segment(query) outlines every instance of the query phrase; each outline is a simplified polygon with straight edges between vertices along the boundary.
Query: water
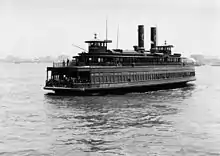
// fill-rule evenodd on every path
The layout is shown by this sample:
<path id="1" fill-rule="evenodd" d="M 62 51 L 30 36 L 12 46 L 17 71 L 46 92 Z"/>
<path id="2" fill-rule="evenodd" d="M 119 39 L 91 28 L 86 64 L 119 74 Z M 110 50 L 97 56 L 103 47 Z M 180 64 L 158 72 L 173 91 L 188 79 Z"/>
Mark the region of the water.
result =
<path id="1" fill-rule="evenodd" d="M 42 88 L 44 84 L 46 75 L 45 68 L 48 64 L 6 64 L 0 63 L 0 155 L 7 156 L 16 155 L 23 156 L 62 156 L 90 156 L 105 155 L 113 156 L 117 155 L 138 156 L 186 155 L 220 155 L 220 82 L 220 67 L 205 66 L 196 68 L 197 77 L 197 81 L 188 87 L 163 91 L 156 91 L 144 93 L 130 93 L 123 95 L 89 96 L 84 97 L 80 96 L 50 96 Z"/>

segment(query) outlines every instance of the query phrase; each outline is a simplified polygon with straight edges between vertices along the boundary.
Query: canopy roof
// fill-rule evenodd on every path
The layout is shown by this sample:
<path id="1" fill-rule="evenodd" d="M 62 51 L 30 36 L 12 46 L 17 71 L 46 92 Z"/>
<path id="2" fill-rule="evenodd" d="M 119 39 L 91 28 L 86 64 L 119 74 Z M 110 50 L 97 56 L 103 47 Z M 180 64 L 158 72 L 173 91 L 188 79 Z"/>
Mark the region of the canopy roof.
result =
<path id="1" fill-rule="evenodd" d="M 93 39 L 91 40 L 85 41 L 85 43 L 112 43 L 112 40 L 101 40 L 97 39 Z"/>

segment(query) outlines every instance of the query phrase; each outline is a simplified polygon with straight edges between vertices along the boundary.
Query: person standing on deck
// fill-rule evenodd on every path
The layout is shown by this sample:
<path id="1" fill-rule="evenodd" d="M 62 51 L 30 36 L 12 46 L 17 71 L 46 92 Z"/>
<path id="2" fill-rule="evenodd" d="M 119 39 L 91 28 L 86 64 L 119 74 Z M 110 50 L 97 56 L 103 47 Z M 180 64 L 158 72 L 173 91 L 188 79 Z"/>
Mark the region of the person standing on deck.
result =
<path id="1" fill-rule="evenodd" d="M 67 57 L 67 67 L 69 64 L 69 59 Z"/>
<path id="2" fill-rule="evenodd" d="M 63 60 L 63 66 L 65 66 L 65 60 Z"/>

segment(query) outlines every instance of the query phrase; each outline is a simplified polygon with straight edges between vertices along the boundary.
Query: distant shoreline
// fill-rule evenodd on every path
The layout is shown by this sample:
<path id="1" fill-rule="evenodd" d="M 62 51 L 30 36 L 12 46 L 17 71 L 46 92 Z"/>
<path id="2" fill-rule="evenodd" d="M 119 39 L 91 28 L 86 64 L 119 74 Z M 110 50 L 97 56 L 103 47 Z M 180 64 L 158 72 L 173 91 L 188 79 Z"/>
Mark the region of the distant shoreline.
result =
<path id="1" fill-rule="evenodd" d="M 0 63 L 8 63 L 19 64 L 30 63 L 34 64 L 47 63 L 53 63 L 53 61 L 51 62 L 52 61 L 48 62 L 38 62 L 24 61 L 18 61 L 20 62 L 14 61 L 16 62 L 8 61 L 4 61 L 0 60 Z"/>

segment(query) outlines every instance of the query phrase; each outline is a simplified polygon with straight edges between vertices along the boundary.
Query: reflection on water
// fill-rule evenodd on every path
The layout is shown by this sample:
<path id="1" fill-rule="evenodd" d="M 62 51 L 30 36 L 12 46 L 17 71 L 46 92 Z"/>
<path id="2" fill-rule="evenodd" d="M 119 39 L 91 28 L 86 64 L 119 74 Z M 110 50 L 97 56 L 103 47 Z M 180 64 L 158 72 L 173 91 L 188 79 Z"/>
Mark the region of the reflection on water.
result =
<path id="1" fill-rule="evenodd" d="M 88 96 L 64 96 L 50 95 L 46 92 L 42 90 L 45 78 L 45 70 L 46 64 L 37 64 L 23 65 L 6 64 L 0 67 L 2 74 L 0 77 L 0 150 L 0 155 L 8 156 L 15 155 L 52 155 L 58 156 L 63 155 L 67 156 L 78 155 L 92 156 L 103 155 L 161 155 L 220 155 L 220 137 L 219 133 L 220 125 L 219 103 L 220 99 L 220 84 L 218 83 L 220 78 L 220 68 L 206 67 L 201 67 L 197 68 L 197 81 L 191 85 L 183 88 L 137 93 L 130 93 L 122 95 Z"/>

